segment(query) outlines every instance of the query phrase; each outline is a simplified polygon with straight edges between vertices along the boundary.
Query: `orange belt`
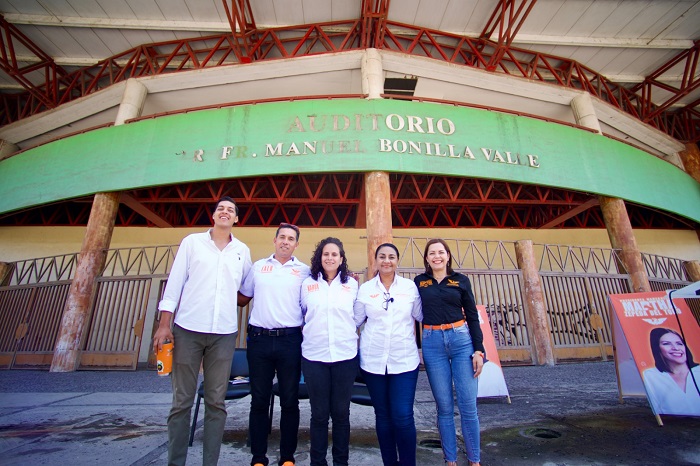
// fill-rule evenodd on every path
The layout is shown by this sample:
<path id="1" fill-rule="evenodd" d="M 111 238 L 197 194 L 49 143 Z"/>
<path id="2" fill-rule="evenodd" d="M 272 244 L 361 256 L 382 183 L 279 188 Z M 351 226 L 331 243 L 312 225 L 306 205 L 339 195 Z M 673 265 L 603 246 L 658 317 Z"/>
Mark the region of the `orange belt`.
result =
<path id="1" fill-rule="evenodd" d="M 452 329 L 463 326 L 465 323 L 464 319 L 456 322 L 452 323 L 437 325 L 423 325 L 424 330 L 425 329 L 432 330 L 445 330 Z"/>

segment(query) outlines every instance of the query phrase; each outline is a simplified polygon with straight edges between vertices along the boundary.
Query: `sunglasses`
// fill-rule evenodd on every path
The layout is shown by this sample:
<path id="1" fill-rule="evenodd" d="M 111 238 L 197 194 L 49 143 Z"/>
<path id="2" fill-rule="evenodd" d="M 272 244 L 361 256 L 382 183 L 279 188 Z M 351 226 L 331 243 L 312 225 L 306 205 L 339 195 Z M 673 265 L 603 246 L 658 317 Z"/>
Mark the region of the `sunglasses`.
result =
<path id="1" fill-rule="evenodd" d="M 394 298 L 390 296 L 390 293 L 386 292 L 384 292 L 383 295 L 384 295 L 384 299 L 383 304 L 382 306 L 385 311 L 388 311 L 389 302 L 390 303 L 394 301 Z"/>

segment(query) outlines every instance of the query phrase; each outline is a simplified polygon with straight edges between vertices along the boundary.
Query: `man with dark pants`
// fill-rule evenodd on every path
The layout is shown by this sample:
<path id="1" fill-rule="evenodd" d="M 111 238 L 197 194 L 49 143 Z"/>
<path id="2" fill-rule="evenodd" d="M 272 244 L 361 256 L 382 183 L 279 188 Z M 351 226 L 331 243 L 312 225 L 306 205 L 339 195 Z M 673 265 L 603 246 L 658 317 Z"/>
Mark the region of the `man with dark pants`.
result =
<path id="1" fill-rule="evenodd" d="M 269 462 L 267 455 L 269 424 L 269 410 L 273 381 L 276 373 L 280 391 L 281 418 L 280 423 L 280 466 L 292 466 L 297 445 L 299 418 L 298 390 L 301 372 L 302 314 L 300 303 L 301 282 L 310 274 L 310 268 L 292 255 L 299 242 L 299 227 L 282 222 L 277 230 L 274 240 L 275 254 L 254 263 L 253 268 L 241 287 L 239 295 L 239 305 L 245 305 L 254 297 L 253 308 L 250 314 L 248 329 L 247 352 L 252 397 L 249 424 L 249 432 L 252 456 L 251 466 L 267 466 Z"/>
<path id="2" fill-rule="evenodd" d="M 238 210 L 234 200 L 227 196 L 220 199 L 213 214 L 214 226 L 206 232 L 188 235 L 181 243 L 171 270 L 163 297 L 158 307 L 161 312 L 160 322 L 153 341 L 153 348 L 156 352 L 167 339 L 174 343 L 172 374 L 173 401 L 168 420 L 168 465 L 185 465 L 187 455 L 191 407 L 195 397 L 200 366 L 204 369 L 205 405 L 203 451 L 203 465 L 217 465 L 226 419 L 225 397 L 238 330 L 237 317 L 237 291 L 251 268 L 250 250 L 247 246 L 231 234 L 231 229 L 238 220 Z M 171 332 L 171 321 L 176 308 L 174 326 Z"/>

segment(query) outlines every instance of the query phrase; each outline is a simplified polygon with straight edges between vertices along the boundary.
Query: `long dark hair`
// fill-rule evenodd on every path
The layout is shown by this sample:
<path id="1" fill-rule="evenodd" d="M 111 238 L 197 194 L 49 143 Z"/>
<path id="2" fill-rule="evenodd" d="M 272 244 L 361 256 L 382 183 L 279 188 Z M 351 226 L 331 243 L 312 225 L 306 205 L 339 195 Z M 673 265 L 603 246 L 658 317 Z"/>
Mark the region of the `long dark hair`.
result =
<path id="1" fill-rule="evenodd" d="M 425 247 L 423 256 L 425 269 L 425 273 L 432 276 L 432 270 L 427 259 L 428 250 L 431 245 L 440 243 L 445 249 L 449 256 L 449 260 L 446 267 L 447 275 L 454 274 L 452 266 L 453 262 L 453 257 L 449 247 L 445 241 L 441 239 L 432 239 L 427 242 Z"/>
<path id="2" fill-rule="evenodd" d="M 660 372 L 670 372 L 670 369 L 664 357 L 662 356 L 660 348 L 660 338 L 664 335 L 671 333 L 679 337 L 684 344 L 686 355 L 686 363 L 689 368 L 697 366 L 699 364 L 694 361 L 692 353 L 680 334 L 673 330 L 667 328 L 659 327 L 651 330 L 650 335 L 650 344 L 656 367 Z"/>
<path id="3" fill-rule="evenodd" d="M 339 249 L 340 255 L 342 260 L 338 269 L 340 276 L 341 283 L 347 283 L 349 274 L 346 256 L 342 242 L 338 238 L 332 237 L 327 237 L 317 244 L 311 259 L 311 277 L 316 281 L 320 272 L 324 280 L 328 278 L 325 271 L 322 266 L 322 256 L 324 247 L 328 244 L 335 244 Z"/>

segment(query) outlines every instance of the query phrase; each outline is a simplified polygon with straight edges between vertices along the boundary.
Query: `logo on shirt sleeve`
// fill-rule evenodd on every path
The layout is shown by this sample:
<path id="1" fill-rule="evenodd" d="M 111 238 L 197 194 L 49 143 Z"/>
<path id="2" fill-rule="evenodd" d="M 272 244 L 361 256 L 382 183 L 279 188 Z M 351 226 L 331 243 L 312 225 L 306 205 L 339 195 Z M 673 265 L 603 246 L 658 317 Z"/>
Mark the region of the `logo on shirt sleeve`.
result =
<path id="1" fill-rule="evenodd" d="M 307 291 L 310 293 L 319 291 L 319 284 L 317 283 L 313 283 L 315 284 L 311 284 L 307 285 Z"/>

